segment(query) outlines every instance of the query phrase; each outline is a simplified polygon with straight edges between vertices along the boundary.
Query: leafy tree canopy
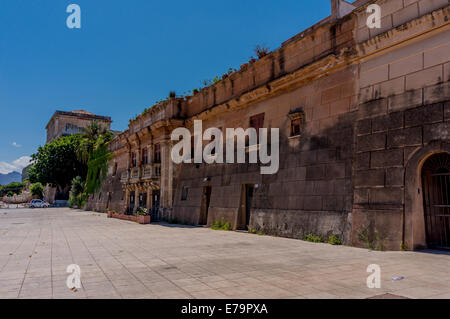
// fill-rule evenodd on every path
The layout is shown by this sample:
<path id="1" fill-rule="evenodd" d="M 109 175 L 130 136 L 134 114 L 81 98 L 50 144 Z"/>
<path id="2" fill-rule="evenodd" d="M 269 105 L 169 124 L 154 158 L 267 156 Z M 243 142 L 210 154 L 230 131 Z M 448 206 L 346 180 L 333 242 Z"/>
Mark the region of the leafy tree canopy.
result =
<path id="1" fill-rule="evenodd" d="M 30 190 L 32 195 L 37 196 L 42 199 L 44 195 L 44 189 L 43 185 L 39 182 L 38 182 L 31 185 Z"/>
<path id="2" fill-rule="evenodd" d="M 77 150 L 77 155 L 79 160 L 85 163 L 89 161 L 92 154 L 96 149 L 100 148 L 104 145 L 107 145 L 113 138 L 113 134 L 109 131 L 107 127 L 101 123 L 97 121 L 92 121 L 84 130 L 82 134 L 79 146 Z"/>
<path id="3" fill-rule="evenodd" d="M 61 137 L 43 146 L 39 147 L 37 153 L 33 154 L 32 158 L 35 163 L 29 170 L 29 176 L 30 182 L 34 183 L 39 182 L 43 184 L 48 184 L 53 187 L 57 187 L 59 191 L 64 191 L 64 189 L 70 186 L 72 179 L 79 175 L 86 176 L 87 170 L 87 165 L 79 160 L 77 156 L 77 152 L 81 141 L 81 137 L 77 135 Z"/>

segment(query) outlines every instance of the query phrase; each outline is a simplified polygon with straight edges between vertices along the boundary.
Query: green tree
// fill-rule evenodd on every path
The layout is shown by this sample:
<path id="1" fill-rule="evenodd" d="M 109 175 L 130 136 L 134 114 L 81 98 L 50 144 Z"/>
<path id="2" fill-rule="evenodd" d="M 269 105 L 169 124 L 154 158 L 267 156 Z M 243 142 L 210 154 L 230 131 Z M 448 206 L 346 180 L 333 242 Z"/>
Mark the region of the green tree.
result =
<path id="1" fill-rule="evenodd" d="M 111 132 L 109 132 L 106 126 L 94 120 L 86 127 L 81 135 L 81 139 L 77 152 L 78 159 L 84 163 L 88 163 L 88 162 L 93 151 L 100 147 L 104 144 L 108 144 L 112 140 L 113 136 Z"/>
<path id="2" fill-rule="evenodd" d="M 85 204 L 87 197 L 85 193 L 85 183 L 82 178 L 83 177 L 77 176 L 72 180 L 69 200 L 69 204 L 71 207 L 76 206 L 81 209 Z"/>
<path id="3" fill-rule="evenodd" d="M 37 196 L 41 199 L 43 198 L 44 194 L 44 189 L 43 185 L 39 182 L 32 184 L 30 188 L 31 193 L 33 196 Z"/>
<path id="4" fill-rule="evenodd" d="M 45 185 L 48 184 L 53 187 L 57 187 L 57 194 L 56 199 L 68 199 L 68 193 L 71 186 L 71 181 L 77 176 L 86 176 L 87 170 L 87 165 L 78 159 L 77 154 L 81 141 L 81 137 L 77 135 L 73 135 L 59 138 L 43 146 L 39 147 L 37 153 L 33 154 L 32 158 L 34 162 L 33 166 L 29 169 L 29 176 L 30 182 L 34 183 L 39 182 Z"/>

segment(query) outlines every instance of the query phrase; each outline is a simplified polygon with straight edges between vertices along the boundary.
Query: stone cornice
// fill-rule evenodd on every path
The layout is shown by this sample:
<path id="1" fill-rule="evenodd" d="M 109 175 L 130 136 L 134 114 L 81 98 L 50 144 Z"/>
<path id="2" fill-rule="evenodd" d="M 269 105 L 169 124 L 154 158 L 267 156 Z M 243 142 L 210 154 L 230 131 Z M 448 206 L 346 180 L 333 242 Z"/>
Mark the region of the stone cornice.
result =
<path id="1" fill-rule="evenodd" d="M 300 85 L 314 80 L 323 77 L 331 72 L 335 72 L 349 65 L 353 61 L 349 57 L 351 54 L 351 49 L 342 51 L 338 56 L 331 54 L 317 61 L 303 67 L 293 72 L 259 87 L 238 97 L 204 111 L 186 120 L 186 127 L 192 127 L 194 120 L 202 120 L 220 115 L 259 101 L 277 96 Z"/>
<path id="2" fill-rule="evenodd" d="M 384 53 L 391 48 L 410 44 L 411 41 L 420 41 L 423 35 L 430 36 L 439 32 L 442 32 L 450 29 L 450 24 L 449 20 L 450 12 L 450 4 L 449 6 L 439 9 L 403 24 L 371 38 L 361 43 L 356 46 L 357 53 L 360 59 L 371 57 Z"/>

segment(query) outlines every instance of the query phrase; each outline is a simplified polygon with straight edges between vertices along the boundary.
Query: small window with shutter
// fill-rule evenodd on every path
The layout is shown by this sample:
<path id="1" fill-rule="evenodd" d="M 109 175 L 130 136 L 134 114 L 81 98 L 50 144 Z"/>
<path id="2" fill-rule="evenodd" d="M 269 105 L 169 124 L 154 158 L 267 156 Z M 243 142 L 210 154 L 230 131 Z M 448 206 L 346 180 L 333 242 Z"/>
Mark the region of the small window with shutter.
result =
<path id="1" fill-rule="evenodd" d="M 142 149 L 142 163 L 143 165 L 147 165 L 148 163 L 148 152 L 146 147 Z"/>
<path id="2" fill-rule="evenodd" d="M 264 127 L 264 123 L 265 113 L 261 113 L 250 117 L 250 127 L 255 129 L 256 131 L 257 139 L 258 139 L 257 143 L 258 145 L 259 137 L 259 133 L 260 135 L 259 129 Z M 249 145 L 249 143 L 245 143 L 248 145 Z"/>
<path id="3" fill-rule="evenodd" d="M 288 115 L 289 117 L 291 122 L 290 131 L 290 137 L 300 136 L 303 130 L 304 119 L 303 112 L 299 111 L 294 111 L 296 112 L 292 112 Z"/>
<path id="4" fill-rule="evenodd" d="M 161 151 L 160 144 L 158 143 L 154 145 L 154 163 L 161 163 Z"/>

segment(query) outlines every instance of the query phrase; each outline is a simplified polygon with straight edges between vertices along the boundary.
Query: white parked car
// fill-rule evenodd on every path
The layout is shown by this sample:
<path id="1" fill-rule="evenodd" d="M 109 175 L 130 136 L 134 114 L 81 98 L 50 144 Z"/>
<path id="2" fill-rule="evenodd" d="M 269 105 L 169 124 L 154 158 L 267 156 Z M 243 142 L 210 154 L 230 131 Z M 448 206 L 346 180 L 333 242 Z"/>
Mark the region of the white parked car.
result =
<path id="1" fill-rule="evenodd" d="M 30 202 L 30 208 L 48 208 L 49 206 L 50 205 L 46 202 L 38 199 L 35 199 Z"/>

